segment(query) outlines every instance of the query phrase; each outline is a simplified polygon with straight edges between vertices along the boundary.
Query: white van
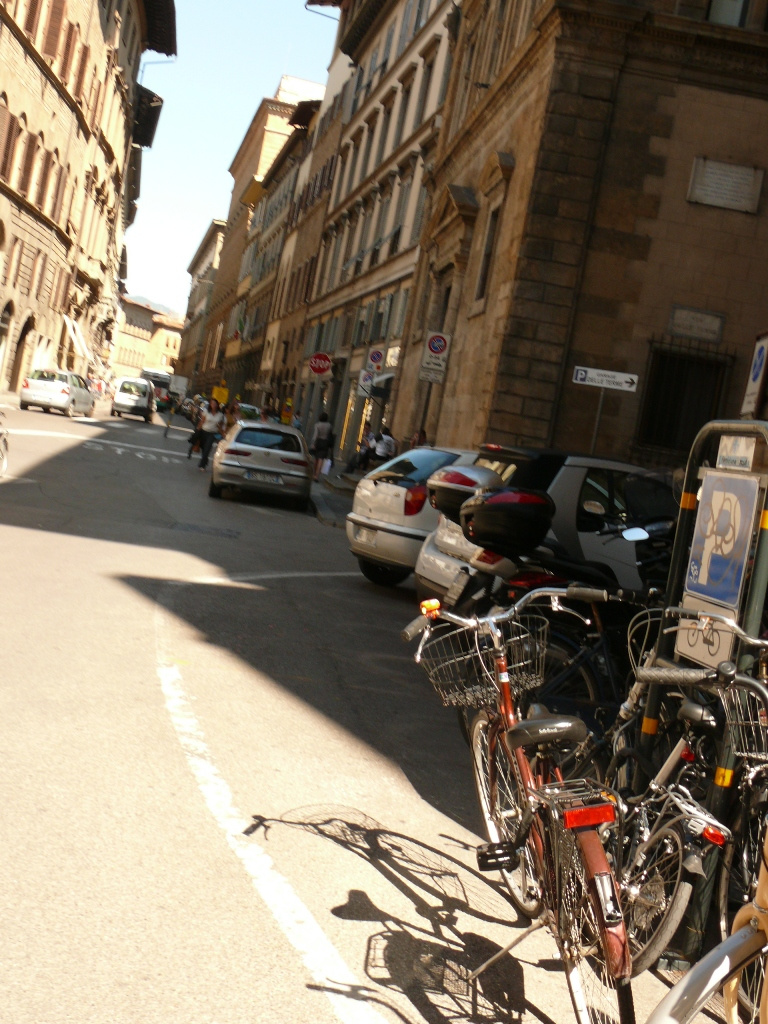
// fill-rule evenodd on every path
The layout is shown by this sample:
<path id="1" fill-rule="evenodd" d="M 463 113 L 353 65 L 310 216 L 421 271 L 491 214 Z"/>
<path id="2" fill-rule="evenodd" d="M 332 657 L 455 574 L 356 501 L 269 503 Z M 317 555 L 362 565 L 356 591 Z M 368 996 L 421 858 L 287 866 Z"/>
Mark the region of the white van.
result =
<path id="1" fill-rule="evenodd" d="M 135 378 L 123 377 L 116 380 L 111 412 L 112 416 L 120 416 L 126 414 L 141 417 L 148 423 L 152 421 L 153 415 L 156 409 L 156 402 L 154 390 L 152 383 L 142 378 Z"/>

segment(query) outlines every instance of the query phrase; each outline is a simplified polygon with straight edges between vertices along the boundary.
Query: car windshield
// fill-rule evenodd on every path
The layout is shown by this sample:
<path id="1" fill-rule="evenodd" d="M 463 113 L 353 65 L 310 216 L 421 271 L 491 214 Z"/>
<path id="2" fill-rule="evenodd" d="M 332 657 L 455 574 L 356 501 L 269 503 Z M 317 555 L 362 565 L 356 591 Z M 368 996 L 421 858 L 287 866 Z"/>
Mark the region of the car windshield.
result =
<path id="1" fill-rule="evenodd" d="M 475 465 L 490 469 L 497 473 L 506 485 L 533 490 L 547 490 L 565 461 L 565 457 L 559 454 L 545 453 L 531 457 L 521 453 L 516 455 L 499 453 L 498 457 L 487 454 L 480 454 L 475 461 Z"/>
<path id="2" fill-rule="evenodd" d="M 147 392 L 147 383 L 136 381 L 123 381 L 120 386 L 119 391 L 126 394 L 137 397 L 145 395 Z"/>
<path id="3" fill-rule="evenodd" d="M 236 443 L 262 448 L 293 452 L 301 452 L 301 443 L 296 435 L 271 428 L 248 427 L 239 431 L 236 439 Z"/>
<path id="4" fill-rule="evenodd" d="M 369 478 L 379 482 L 385 482 L 406 487 L 416 484 L 425 483 L 430 476 L 439 469 L 454 462 L 458 457 L 458 453 L 432 449 L 427 447 L 414 449 L 405 454 L 397 457 L 368 475 Z"/>
<path id="5" fill-rule="evenodd" d="M 67 377 L 65 373 L 53 371 L 41 370 L 35 370 L 31 375 L 31 379 L 52 382 L 67 382 Z"/>

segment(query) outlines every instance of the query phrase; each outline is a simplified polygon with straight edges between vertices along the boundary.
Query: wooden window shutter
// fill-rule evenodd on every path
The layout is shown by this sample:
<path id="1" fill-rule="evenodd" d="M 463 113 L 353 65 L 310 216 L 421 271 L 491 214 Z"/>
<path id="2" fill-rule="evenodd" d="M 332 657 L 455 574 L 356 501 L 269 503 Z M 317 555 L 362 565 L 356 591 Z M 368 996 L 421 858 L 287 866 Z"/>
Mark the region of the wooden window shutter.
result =
<path id="1" fill-rule="evenodd" d="M 2 149 L 0 152 L 0 177 L 9 181 L 13 165 L 13 159 L 17 140 L 19 132 L 19 124 L 18 120 L 14 115 L 8 114 L 5 137 Z"/>
<path id="2" fill-rule="evenodd" d="M 66 172 L 64 166 L 59 166 L 53 201 L 51 209 L 51 217 L 54 221 L 59 222 L 61 215 L 66 183 Z"/>
<path id="3" fill-rule="evenodd" d="M 31 36 L 35 35 L 37 28 L 40 11 L 40 0 L 30 0 L 26 15 L 24 26 L 24 31 Z"/>
<path id="4" fill-rule="evenodd" d="M 60 37 L 64 19 L 65 7 L 65 0 L 52 0 L 42 46 L 43 55 L 53 60 L 57 56 Z"/>
<path id="5" fill-rule="evenodd" d="M 37 149 L 37 137 L 28 131 L 18 188 L 19 192 L 26 196 L 29 190 Z"/>
<path id="6" fill-rule="evenodd" d="M 81 50 L 80 59 L 78 67 L 76 79 L 73 92 L 78 101 L 83 99 L 84 82 L 89 58 L 90 50 L 88 46 L 84 45 Z"/>
<path id="7" fill-rule="evenodd" d="M 73 57 L 77 32 L 77 27 L 70 22 L 68 24 L 61 64 L 60 75 L 62 81 L 66 82 L 70 73 Z"/>
<path id="8" fill-rule="evenodd" d="M 2 173 L 2 157 L 6 147 L 9 132 L 11 125 L 12 117 L 7 107 L 0 105 L 0 176 Z"/>
<path id="9" fill-rule="evenodd" d="M 45 151 L 43 162 L 37 188 L 37 193 L 34 200 L 35 204 L 39 209 L 43 210 L 50 176 L 53 158 L 53 154 L 49 151 Z"/>

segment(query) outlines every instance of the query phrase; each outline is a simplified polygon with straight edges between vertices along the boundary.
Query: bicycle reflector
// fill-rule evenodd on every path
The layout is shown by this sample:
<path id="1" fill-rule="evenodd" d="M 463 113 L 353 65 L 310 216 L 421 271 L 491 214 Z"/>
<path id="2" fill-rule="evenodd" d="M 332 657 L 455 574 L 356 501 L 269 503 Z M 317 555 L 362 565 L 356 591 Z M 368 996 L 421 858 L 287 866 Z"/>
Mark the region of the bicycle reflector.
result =
<path id="1" fill-rule="evenodd" d="M 441 603 L 439 599 L 433 598 L 420 602 L 420 611 L 426 618 L 431 619 L 436 618 L 439 614 Z"/>
<path id="2" fill-rule="evenodd" d="M 716 828 L 717 827 L 706 825 L 701 833 L 702 837 L 711 843 L 716 846 L 723 847 L 726 842 L 726 836 L 721 830 Z"/>
<path id="3" fill-rule="evenodd" d="M 615 821 L 615 806 L 611 803 L 603 803 L 568 808 L 563 811 L 563 824 L 566 829 L 574 829 L 582 827 L 589 827 L 604 823 L 610 823 Z"/>

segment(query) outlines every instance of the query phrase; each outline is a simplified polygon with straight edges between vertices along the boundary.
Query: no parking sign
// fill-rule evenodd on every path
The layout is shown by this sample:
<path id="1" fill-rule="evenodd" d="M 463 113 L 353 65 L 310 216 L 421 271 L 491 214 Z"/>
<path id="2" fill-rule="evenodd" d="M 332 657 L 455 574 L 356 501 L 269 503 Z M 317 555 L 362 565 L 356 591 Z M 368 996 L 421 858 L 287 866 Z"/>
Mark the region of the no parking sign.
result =
<path id="1" fill-rule="evenodd" d="M 445 376 L 450 348 L 450 336 L 437 332 L 432 332 L 426 338 L 419 375 L 419 380 L 431 383 L 443 383 Z"/>
<path id="2" fill-rule="evenodd" d="M 757 338 L 741 412 L 741 418 L 755 418 L 762 396 L 766 370 L 766 352 L 768 348 L 768 334 Z"/>

